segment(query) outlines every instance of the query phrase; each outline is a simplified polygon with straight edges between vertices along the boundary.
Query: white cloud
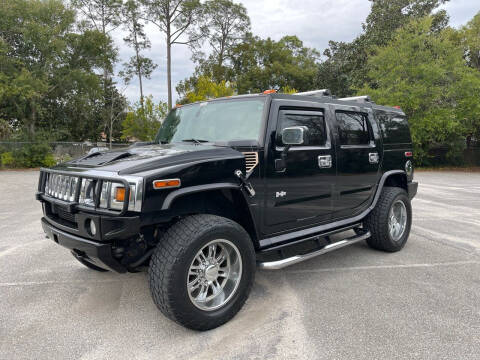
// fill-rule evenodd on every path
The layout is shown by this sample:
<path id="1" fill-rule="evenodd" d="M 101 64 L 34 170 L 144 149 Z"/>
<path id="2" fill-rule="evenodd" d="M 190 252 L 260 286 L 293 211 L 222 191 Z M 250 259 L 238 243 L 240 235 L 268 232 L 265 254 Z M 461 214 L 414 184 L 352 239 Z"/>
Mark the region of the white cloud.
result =
<path id="1" fill-rule="evenodd" d="M 328 40 L 343 41 L 349 41 L 355 38 L 362 30 L 361 25 L 365 20 L 370 10 L 370 1 L 364 0 L 239 0 L 247 9 L 252 22 L 252 30 L 254 34 L 265 38 L 270 37 L 277 40 L 286 35 L 297 35 L 307 46 L 316 48 L 322 52 L 328 45 Z M 146 53 L 158 66 L 152 75 L 152 79 L 144 81 L 144 93 L 153 95 L 156 101 L 161 100 L 165 101 L 167 97 L 166 72 L 166 49 L 164 36 L 155 26 L 150 24 L 145 28 L 152 44 L 151 50 Z M 175 89 L 178 82 L 191 75 L 194 69 L 194 65 L 190 59 L 191 54 L 187 46 L 181 45 L 175 45 L 172 50 L 172 77 L 174 100 L 177 95 Z M 458 27 L 464 24 L 474 16 L 480 9 L 479 0 L 452 0 L 443 6 L 450 16 L 452 26 Z M 119 47 L 119 55 L 122 63 L 134 54 L 132 50 L 126 47 L 122 40 L 125 34 L 118 32 L 115 36 L 115 40 Z M 125 94 L 130 101 L 137 101 L 139 94 L 138 85 L 135 78 L 126 89 Z"/>

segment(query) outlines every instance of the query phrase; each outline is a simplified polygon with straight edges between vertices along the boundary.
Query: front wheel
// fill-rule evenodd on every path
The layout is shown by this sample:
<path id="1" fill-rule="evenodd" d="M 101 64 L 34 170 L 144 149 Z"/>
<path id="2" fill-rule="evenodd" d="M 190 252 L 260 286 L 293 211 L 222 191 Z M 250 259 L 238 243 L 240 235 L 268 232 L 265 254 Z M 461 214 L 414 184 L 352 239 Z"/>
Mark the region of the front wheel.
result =
<path id="1" fill-rule="evenodd" d="M 252 242 L 247 232 L 238 224 L 228 219 L 212 215 L 195 215 L 182 219 L 171 227 L 160 240 L 150 262 L 149 275 L 150 290 L 155 303 L 164 315 L 186 327 L 197 330 L 207 330 L 220 326 L 232 318 L 242 307 L 248 296 L 254 280 L 255 264 L 255 254 Z"/>
<path id="2" fill-rule="evenodd" d="M 376 206 L 367 217 L 364 222 L 364 228 L 368 229 L 371 233 L 371 237 L 367 239 L 368 245 L 375 249 L 391 252 L 395 252 L 401 250 L 405 245 L 409 236 L 412 219 L 412 210 L 410 200 L 405 190 L 397 187 L 385 187 L 382 192 Z"/>

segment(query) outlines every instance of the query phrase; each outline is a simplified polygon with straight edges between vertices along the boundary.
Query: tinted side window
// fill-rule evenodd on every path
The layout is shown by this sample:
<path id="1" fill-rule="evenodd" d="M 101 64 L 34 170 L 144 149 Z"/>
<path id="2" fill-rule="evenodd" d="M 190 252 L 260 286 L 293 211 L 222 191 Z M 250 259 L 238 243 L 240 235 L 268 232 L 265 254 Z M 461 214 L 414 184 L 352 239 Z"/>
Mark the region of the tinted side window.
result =
<path id="1" fill-rule="evenodd" d="M 336 111 L 336 118 L 338 126 L 339 136 L 341 145 L 368 145 L 370 142 L 370 132 L 368 123 L 368 119 L 367 115 L 363 113 L 343 111 Z"/>
<path id="2" fill-rule="evenodd" d="M 384 144 L 401 143 L 411 143 L 411 139 L 409 127 L 408 122 L 405 116 L 395 113 L 382 112 L 378 111 L 376 115 L 379 121 L 383 137 Z"/>
<path id="3" fill-rule="evenodd" d="M 321 146 L 325 145 L 327 137 L 323 113 L 317 111 L 310 114 L 306 111 L 284 110 L 280 110 L 277 133 L 277 144 L 281 146 L 282 144 L 282 130 L 288 127 L 301 126 L 305 127 L 309 130 L 305 131 L 306 139 L 304 145 L 317 146 Z"/>

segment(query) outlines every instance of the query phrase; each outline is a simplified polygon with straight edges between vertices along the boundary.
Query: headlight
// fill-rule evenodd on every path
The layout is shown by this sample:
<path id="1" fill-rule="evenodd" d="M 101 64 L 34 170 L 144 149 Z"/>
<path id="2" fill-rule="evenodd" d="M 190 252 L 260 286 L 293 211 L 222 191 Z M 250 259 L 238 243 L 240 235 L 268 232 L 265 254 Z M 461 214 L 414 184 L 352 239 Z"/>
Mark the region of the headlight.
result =
<path id="1" fill-rule="evenodd" d="M 126 193 L 124 185 L 121 183 L 117 183 L 109 181 L 102 181 L 102 188 L 100 194 L 99 208 L 121 210 L 122 211 Z M 79 203 L 88 206 L 94 206 L 95 204 L 94 195 L 96 190 L 95 181 L 88 179 L 82 179 L 81 189 L 79 199 Z M 141 194 L 137 194 L 137 184 L 130 184 L 130 193 L 128 210 L 133 211 L 138 210 L 141 200 Z M 138 191 L 141 191 L 141 187 L 138 185 Z"/>
<path id="2" fill-rule="evenodd" d="M 124 201 L 125 200 L 126 190 L 123 184 L 113 183 L 111 188 L 110 195 L 110 208 L 115 209 L 122 210 Z M 136 186 L 131 184 L 130 187 L 129 206 L 129 210 L 134 210 L 135 206 L 135 202 Z"/>
<path id="3" fill-rule="evenodd" d="M 87 179 L 82 179 L 82 184 L 79 199 L 79 203 L 82 204 L 89 206 L 94 206 L 94 192 L 95 192 L 93 180 Z"/>

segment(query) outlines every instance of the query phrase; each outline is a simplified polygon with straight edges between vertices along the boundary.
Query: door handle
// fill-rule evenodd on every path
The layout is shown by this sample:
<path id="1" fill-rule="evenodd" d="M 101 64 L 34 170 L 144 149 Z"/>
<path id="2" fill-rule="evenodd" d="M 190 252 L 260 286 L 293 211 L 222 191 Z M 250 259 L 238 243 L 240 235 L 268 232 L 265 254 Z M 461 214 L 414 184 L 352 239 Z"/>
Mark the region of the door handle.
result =
<path id="1" fill-rule="evenodd" d="M 379 161 L 379 155 L 376 151 L 375 153 L 369 153 L 369 160 L 370 164 L 377 164 Z"/>
<path id="2" fill-rule="evenodd" d="M 322 156 L 318 156 L 318 164 L 319 168 L 331 168 L 332 166 L 332 159 L 331 155 L 320 155 Z"/>

